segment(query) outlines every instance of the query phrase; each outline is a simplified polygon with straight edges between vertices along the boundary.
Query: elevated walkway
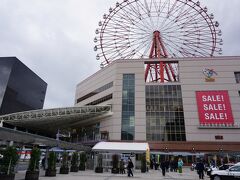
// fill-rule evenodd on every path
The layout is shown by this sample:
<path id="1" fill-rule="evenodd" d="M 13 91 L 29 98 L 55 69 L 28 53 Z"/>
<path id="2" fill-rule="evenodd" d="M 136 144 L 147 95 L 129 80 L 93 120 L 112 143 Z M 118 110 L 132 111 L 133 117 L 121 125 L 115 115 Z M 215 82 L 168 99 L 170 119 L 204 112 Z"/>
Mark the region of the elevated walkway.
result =
<path id="1" fill-rule="evenodd" d="M 43 145 L 49 147 L 59 147 L 63 149 L 71 149 L 79 151 L 90 151 L 91 149 L 90 147 L 79 144 L 62 141 L 47 137 L 20 131 L 12 129 L 1 127 L 0 128 L 0 141 L 13 141 L 21 145 Z"/>
<path id="2" fill-rule="evenodd" d="M 28 111 L 9 114 L 0 116 L 0 142 L 4 142 L 13 141 L 20 144 L 24 144 L 31 145 L 36 144 L 45 145 L 51 147 L 57 146 L 63 149 L 71 149 L 83 151 L 87 151 L 90 150 L 90 147 L 75 143 L 71 143 L 54 139 L 54 138 L 45 137 L 49 135 L 49 137 L 55 137 L 57 133 L 61 130 L 61 132 L 71 132 L 71 130 L 86 124 L 93 123 L 101 120 L 101 119 L 112 115 L 111 106 L 86 106 L 82 107 L 69 107 L 65 108 L 45 109 Z M 12 129 L 3 127 L 3 123 L 9 124 L 18 128 Z M 25 131 L 19 131 L 19 127 L 27 130 Z M 38 133 L 38 134 L 28 133 L 33 131 Z M 38 135 L 39 133 L 42 135 Z"/>
<path id="3" fill-rule="evenodd" d="M 7 123 L 15 126 L 24 128 L 47 133 L 56 134 L 58 129 L 62 129 L 75 128 L 83 124 L 96 121 L 107 116 L 112 116 L 111 106 L 85 106 L 81 107 L 68 107 L 64 108 L 46 109 L 37 110 L 21 112 L 4 115 L 0 117 L 0 123 Z"/>

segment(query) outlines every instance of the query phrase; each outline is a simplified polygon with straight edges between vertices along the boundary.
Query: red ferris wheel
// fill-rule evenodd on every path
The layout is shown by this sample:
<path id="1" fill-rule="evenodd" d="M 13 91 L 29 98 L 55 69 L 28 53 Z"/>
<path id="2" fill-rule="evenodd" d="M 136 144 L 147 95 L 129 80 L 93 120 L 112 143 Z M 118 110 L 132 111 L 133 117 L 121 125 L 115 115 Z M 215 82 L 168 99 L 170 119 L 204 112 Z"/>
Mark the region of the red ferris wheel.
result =
<path id="1" fill-rule="evenodd" d="M 95 58 L 101 61 L 101 68 L 118 59 L 127 59 L 127 60 L 144 58 L 159 59 L 158 63 L 145 64 L 145 82 L 170 82 L 178 81 L 178 65 L 166 61 L 173 57 L 211 57 L 217 54 L 222 54 L 222 49 L 219 47 L 224 43 L 221 38 L 222 32 L 218 29 L 219 23 L 213 20 L 215 15 L 208 13 L 207 7 L 202 7 L 199 1 L 189 0 L 124 0 L 121 3 L 117 2 L 114 8 L 109 8 L 109 13 L 103 15 L 103 20 L 99 22 L 99 29 L 96 29 L 96 33 L 94 50 L 99 51 Z"/>

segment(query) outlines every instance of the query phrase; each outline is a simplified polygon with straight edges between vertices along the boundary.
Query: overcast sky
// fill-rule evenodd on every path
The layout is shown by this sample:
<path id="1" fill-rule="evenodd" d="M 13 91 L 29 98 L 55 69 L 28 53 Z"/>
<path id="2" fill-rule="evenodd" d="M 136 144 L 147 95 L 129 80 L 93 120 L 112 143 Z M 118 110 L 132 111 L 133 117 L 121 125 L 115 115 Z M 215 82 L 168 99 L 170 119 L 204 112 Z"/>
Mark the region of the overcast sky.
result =
<path id="1" fill-rule="evenodd" d="M 93 50 L 94 45 L 93 40 L 95 36 L 95 30 L 98 26 L 98 21 L 102 19 L 102 15 L 108 12 L 109 7 L 115 5 L 116 0 L 0 0 L 0 56 L 15 56 L 42 78 L 48 85 L 44 108 L 49 108 L 73 106 L 76 86 L 79 82 L 95 72 L 99 69 L 99 61 L 95 59 L 96 54 Z M 215 20 L 219 21 L 223 36 L 224 43 L 223 50 L 223 55 L 240 55 L 240 0 L 200 0 L 201 4 L 208 7 L 209 11 L 215 14 Z"/>

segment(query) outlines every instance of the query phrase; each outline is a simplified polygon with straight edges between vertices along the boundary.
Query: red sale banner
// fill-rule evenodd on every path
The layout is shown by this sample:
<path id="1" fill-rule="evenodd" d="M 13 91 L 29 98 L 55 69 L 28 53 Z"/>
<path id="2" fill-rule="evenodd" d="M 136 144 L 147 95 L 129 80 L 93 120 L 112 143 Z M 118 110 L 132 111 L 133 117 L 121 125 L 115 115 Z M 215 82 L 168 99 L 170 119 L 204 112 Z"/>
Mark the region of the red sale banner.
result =
<path id="1" fill-rule="evenodd" d="M 200 124 L 234 124 L 230 101 L 229 98 L 228 91 L 197 91 L 196 94 L 198 108 L 199 118 Z"/>

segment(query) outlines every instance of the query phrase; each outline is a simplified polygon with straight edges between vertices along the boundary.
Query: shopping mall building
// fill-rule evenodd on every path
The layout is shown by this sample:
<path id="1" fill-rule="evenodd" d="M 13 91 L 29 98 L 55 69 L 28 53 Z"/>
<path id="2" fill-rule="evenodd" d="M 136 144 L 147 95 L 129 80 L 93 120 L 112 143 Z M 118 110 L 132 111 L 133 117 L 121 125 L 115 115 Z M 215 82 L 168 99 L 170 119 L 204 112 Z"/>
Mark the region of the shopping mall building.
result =
<path id="1" fill-rule="evenodd" d="M 159 64 L 159 59 L 116 60 L 78 84 L 76 90 L 74 107 L 47 109 L 14 113 L 0 116 L 0 122 L 14 126 L 13 131 L 0 126 L 0 141 L 12 141 L 27 144 L 43 144 L 53 147 L 61 141 L 63 148 L 73 148 L 80 144 L 78 149 L 83 150 L 93 146 L 92 151 L 98 153 L 107 153 L 104 162 L 107 167 L 111 160 L 111 153 L 119 153 L 127 157 L 134 155 L 138 146 L 144 146 L 137 150 L 143 152 L 149 148 L 152 158 L 160 157 L 184 156 L 186 164 L 193 162 L 197 156 L 207 155 L 208 160 L 227 157 L 232 157 L 240 161 L 240 86 L 240 57 L 201 57 L 197 58 L 181 58 L 161 59 L 162 64 L 171 65 L 175 76 L 173 81 L 146 81 L 146 65 L 151 64 Z M 27 132 L 15 132 L 25 128 Z M 102 143 L 100 148 L 98 142 L 106 142 L 110 144 Z M 135 160 L 140 162 L 137 155 Z M 124 144 L 115 146 L 119 142 Z M 168 76 L 166 70 L 164 76 Z"/>
<path id="2" fill-rule="evenodd" d="M 202 58 L 181 58 L 161 59 L 165 64 L 174 63 L 177 67 L 178 75 L 176 81 L 168 82 L 145 82 L 145 65 L 151 63 L 151 64 L 158 63 L 158 59 L 117 60 L 108 65 L 78 84 L 76 89 L 75 102 L 75 106 L 86 106 L 111 105 L 113 113 L 109 116 L 95 118 L 88 122 L 83 129 L 78 130 L 88 138 L 111 141 L 142 142 L 148 142 L 150 147 L 151 152 L 221 152 L 240 151 L 240 61 L 240 57 L 220 57 L 208 58 L 204 57 Z M 90 131 L 91 127 L 94 131 Z"/>

